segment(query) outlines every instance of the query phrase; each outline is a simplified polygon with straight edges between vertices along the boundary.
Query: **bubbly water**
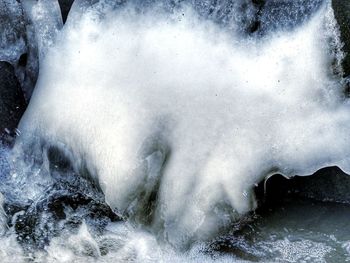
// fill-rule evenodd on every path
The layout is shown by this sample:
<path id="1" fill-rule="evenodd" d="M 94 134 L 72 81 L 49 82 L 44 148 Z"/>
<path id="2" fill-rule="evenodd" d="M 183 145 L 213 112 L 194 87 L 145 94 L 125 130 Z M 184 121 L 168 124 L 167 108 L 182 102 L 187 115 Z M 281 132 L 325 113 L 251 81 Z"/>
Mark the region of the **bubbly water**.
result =
<path id="1" fill-rule="evenodd" d="M 295 262 L 323 262 L 332 258 L 333 253 L 341 261 L 348 259 L 349 243 L 341 233 L 326 228 L 335 221 L 332 212 L 321 220 L 315 218 L 319 210 L 334 208 L 342 219 L 348 218 L 347 205 L 328 206 L 317 203 L 309 219 L 324 225 L 313 229 L 303 225 L 303 211 L 315 205 L 309 200 L 301 204 L 287 216 L 277 211 L 251 221 L 257 204 L 253 188 L 270 175 L 279 173 L 287 177 L 311 174 L 324 167 L 337 166 L 349 173 L 350 119 L 350 105 L 343 92 L 340 61 L 343 57 L 337 24 L 329 1 L 294 1 L 288 5 L 271 0 L 264 7 L 246 6 L 251 2 L 169 1 L 75 1 L 65 27 L 59 31 L 62 21 L 52 18 L 48 23 L 53 31 L 43 27 L 48 10 L 43 0 L 38 2 L 43 11 L 32 3 L 27 6 L 39 39 L 40 75 L 28 108 L 20 123 L 15 146 L 1 155 L 3 206 L 0 216 L 2 237 L 0 249 L 3 262 L 117 262 L 121 261 L 154 262 L 266 261 Z M 237 235 L 236 230 L 246 224 L 246 230 Z M 294 213 L 301 225 L 291 223 Z"/>

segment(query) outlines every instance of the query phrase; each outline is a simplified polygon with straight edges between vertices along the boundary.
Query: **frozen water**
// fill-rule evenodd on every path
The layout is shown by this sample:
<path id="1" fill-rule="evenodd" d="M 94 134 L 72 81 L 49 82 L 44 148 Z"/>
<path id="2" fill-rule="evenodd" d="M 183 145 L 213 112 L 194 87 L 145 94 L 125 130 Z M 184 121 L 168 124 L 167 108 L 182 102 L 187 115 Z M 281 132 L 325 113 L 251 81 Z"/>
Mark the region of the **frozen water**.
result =
<path id="1" fill-rule="evenodd" d="M 311 1 L 305 6 L 298 0 L 290 7 L 298 10 L 279 24 L 275 18 L 284 15 L 278 1 L 272 1 L 265 17 L 258 6 L 246 7 L 246 12 L 240 12 L 246 1 L 216 5 L 213 1 L 164 2 L 144 1 L 75 1 L 63 31 L 56 1 L 39 0 L 23 3 L 24 9 L 32 23 L 32 32 L 38 42 L 40 62 L 40 75 L 29 106 L 19 126 L 20 135 L 13 150 L 4 156 L 2 191 L 13 220 L 1 241 L 6 249 L 0 250 L 8 261 L 12 253 L 19 257 L 18 261 L 33 260 L 37 262 L 89 262 L 134 261 L 138 262 L 179 261 L 207 262 L 240 260 L 236 256 L 215 254 L 207 244 L 257 207 L 252 187 L 276 172 L 287 176 L 310 174 L 325 166 L 338 166 L 348 173 L 350 114 L 349 103 L 344 94 L 340 77 L 342 53 L 338 30 L 329 1 Z M 280 261 L 323 260 L 334 250 L 332 245 L 311 239 L 295 240 L 281 238 L 258 243 L 256 249 L 262 261 L 277 253 Z M 91 212 L 97 207 L 104 212 L 96 219 Z M 257 15 L 261 29 L 251 30 Z M 113 211 L 126 222 L 115 222 Z M 69 201 L 64 198 L 73 192 L 75 197 Z M 341 247 L 347 248 L 346 240 L 341 240 Z M 64 163 L 64 171 L 57 169 Z M 34 224 L 34 231 L 28 226 Z"/>
<path id="2" fill-rule="evenodd" d="M 98 183 L 112 208 L 144 225 L 161 238 L 176 246 L 182 246 L 192 240 L 208 239 L 256 207 L 252 187 L 269 174 L 281 173 L 287 176 L 310 174 L 323 167 L 336 165 L 348 172 L 349 120 L 349 104 L 343 97 L 339 79 L 333 73 L 332 66 L 337 59 L 335 55 L 338 34 L 330 3 L 325 3 L 309 22 L 292 31 L 282 31 L 259 40 L 246 39 L 210 21 L 201 19 L 187 4 L 171 14 L 151 8 L 142 13 L 130 5 L 115 10 L 102 2 L 91 7 L 81 6 L 84 10 L 79 19 L 71 19 L 43 62 L 34 96 L 20 125 L 21 134 L 17 142 L 17 151 L 40 155 L 43 148 L 55 145 L 70 158 L 77 172 L 85 168 Z"/>
<path id="3" fill-rule="evenodd" d="M 2 0 L 0 3 L 0 30 L 1 34 L 0 39 L 0 60 L 9 62 L 14 63 L 19 59 L 20 55 L 26 51 L 25 38 L 25 25 L 23 20 L 23 16 L 22 9 L 20 5 L 17 1 L 13 0 Z"/>

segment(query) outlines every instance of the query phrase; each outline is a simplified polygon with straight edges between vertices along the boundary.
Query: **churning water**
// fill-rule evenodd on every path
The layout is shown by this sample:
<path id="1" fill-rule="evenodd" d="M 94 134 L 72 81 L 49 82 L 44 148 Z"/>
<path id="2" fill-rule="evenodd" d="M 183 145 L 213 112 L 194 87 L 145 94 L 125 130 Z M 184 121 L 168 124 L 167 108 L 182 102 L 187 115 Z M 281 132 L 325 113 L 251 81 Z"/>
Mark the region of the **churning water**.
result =
<path id="1" fill-rule="evenodd" d="M 286 177 L 311 174 L 324 167 L 337 166 L 350 173 L 350 104 L 343 94 L 341 61 L 343 57 L 337 24 L 329 1 L 269 1 L 263 6 L 244 1 L 90 1 L 76 0 L 63 29 L 49 32 L 45 28 L 39 41 L 40 74 L 28 108 L 19 125 L 19 135 L 12 150 L 4 148 L 1 159 L 1 186 L 3 209 L 0 216 L 2 236 L 0 250 L 2 262 L 169 262 L 254 261 L 307 262 L 344 261 L 350 259 L 350 234 L 346 223 L 349 213 L 347 205 L 318 202 L 307 199 L 296 202 L 289 201 L 274 211 L 252 214 L 257 203 L 254 187 L 272 174 L 281 174 Z M 43 26 L 45 1 L 27 7 L 40 22 L 37 27 Z"/>

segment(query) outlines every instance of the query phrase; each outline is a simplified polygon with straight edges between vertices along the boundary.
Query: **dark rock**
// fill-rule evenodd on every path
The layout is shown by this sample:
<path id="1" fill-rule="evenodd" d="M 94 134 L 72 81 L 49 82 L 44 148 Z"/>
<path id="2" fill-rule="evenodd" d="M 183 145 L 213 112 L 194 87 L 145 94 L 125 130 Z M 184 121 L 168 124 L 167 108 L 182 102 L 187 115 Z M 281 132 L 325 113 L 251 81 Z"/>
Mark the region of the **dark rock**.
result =
<path id="1" fill-rule="evenodd" d="M 63 229 L 68 229 L 75 232 L 84 221 L 96 232 L 102 231 L 109 222 L 119 221 L 120 219 L 111 209 L 106 203 L 95 200 L 81 193 L 71 193 L 67 191 L 57 191 L 52 193 L 48 192 L 48 197 L 38 202 L 33 202 L 29 207 L 24 209 L 25 212 L 18 216 L 14 224 L 14 228 L 16 232 L 18 241 L 23 245 L 26 250 L 29 250 L 37 248 L 41 249 L 48 245 L 51 239 L 61 233 Z"/>
<path id="2" fill-rule="evenodd" d="M 308 176 L 296 176 L 289 179 L 286 178 L 281 175 L 275 175 L 271 177 L 265 182 L 261 182 L 255 191 L 260 207 L 269 207 L 278 205 L 287 198 L 308 198 L 320 201 L 326 201 L 350 204 L 350 176 L 346 174 L 340 169 L 337 167 L 330 167 L 321 169 L 312 175 Z"/>
<path id="3" fill-rule="evenodd" d="M 328 167 L 320 170 L 311 176 L 305 177 L 295 177 L 294 189 L 298 191 L 294 192 L 299 196 L 310 198 L 321 201 L 328 201 L 344 203 L 350 203 L 350 176 L 337 167 Z"/>
<path id="4" fill-rule="evenodd" d="M 350 75 L 350 1 L 346 0 L 333 0 L 332 5 L 334 12 L 335 17 L 339 25 L 341 33 L 341 39 L 344 45 L 343 48 L 344 53 L 345 51 L 345 57 L 342 63 L 342 65 L 344 73 L 344 77 L 349 77 Z"/>
<path id="5" fill-rule="evenodd" d="M 37 45 L 34 34 L 30 32 L 28 25 L 28 19 L 23 9 L 22 3 L 27 0 L 18 1 L 20 0 L 0 0 L 0 30 L 1 34 L 0 41 L 0 61 L 4 61 L 8 62 L 14 67 L 14 71 L 23 91 L 25 99 L 29 100 L 37 79 L 38 73 L 38 64 Z"/>
<path id="6" fill-rule="evenodd" d="M 25 100 L 20 86 L 15 75 L 14 69 L 9 63 L 5 62 L 0 62 L 0 134 L 3 140 L 8 141 L 15 133 L 15 129 L 18 125 L 19 121 L 25 110 L 26 106 Z"/>
<path id="7" fill-rule="evenodd" d="M 8 217 L 8 225 L 14 229 L 17 236 L 18 241 L 26 252 L 30 252 L 36 249 L 42 249 L 49 244 L 52 238 L 61 234 L 66 230 L 72 233 L 77 233 L 81 225 L 85 223 L 94 234 L 102 234 L 108 224 L 122 219 L 108 205 L 102 192 L 96 184 L 82 175 L 74 173 L 73 169 L 67 156 L 59 148 L 51 147 L 48 151 L 49 171 L 52 183 L 48 185 L 37 196 L 35 200 L 29 199 L 24 199 L 20 196 L 12 195 L 8 193 L 4 193 L 5 200 L 4 205 L 5 210 Z"/>

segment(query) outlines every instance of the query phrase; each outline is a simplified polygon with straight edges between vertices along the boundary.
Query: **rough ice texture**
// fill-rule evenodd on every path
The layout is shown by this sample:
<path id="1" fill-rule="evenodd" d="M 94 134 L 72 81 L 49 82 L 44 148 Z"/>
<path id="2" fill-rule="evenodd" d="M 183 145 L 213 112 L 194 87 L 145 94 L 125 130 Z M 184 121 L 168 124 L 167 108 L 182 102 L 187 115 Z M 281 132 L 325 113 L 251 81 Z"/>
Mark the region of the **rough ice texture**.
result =
<path id="1" fill-rule="evenodd" d="M 42 62 L 39 79 L 28 109 L 20 124 L 21 136 L 17 140 L 16 150 L 34 156 L 53 145 L 60 148 L 71 160 L 77 171 L 87 170 L 103 189 L 108 203 L 120 213 L 141 224 L 175 246 L 181 246 L 190 240 L 208 238 L 256 207 L 252 186 L 271 174 L 279 173 L 289 176 L 310 174 L 323 167 L 337 165 L 349 173 L 350 119 L 350 105 L 344 98 L 337 77 L 331 74 L 337 33 L 330 3 L 326 2 L 309 21 L 291 32 L 280 31 L 259 40 L 245 39 L 197 16 L 191 9 L 185 7 L 170 15 L 149 11 L 141 13 L 131 7 L 115 11 L 104 10 L 99 4 L 79 14 L 79 7 L 75 11 L 75 19 L 69 19 L 56 44 Z"/>
<path id="2" fill-rule="evenodd" d="M 43 57 L 48 47 L 53 44 L 56 35 L 63 25 L 60 7 L 57 1 L 47 0 L 24 0 L 20 1 L 12 0 L 1 0 L 0 3 L 0 61 L 5 61 L 10 63 L 14 66 L 16 75 L 20 83 L 27 101 L 30 98 L 37 79 L 39 68 L 39 57 Z"/>
<path id="3" fill-rule="evenodd" d="M 22 0 L 21 3 L 25 17 L 26 23 L 26 35 L 28 40 L 27 45 L 27 62 L 22 76 L 25 95 L 28 100 L 30 99 L 34 86 L 36 82 L 39 69 L 40 60 L 43 59 L 47 50 L 54 42 L 56 35 L 63 25 L 60 8 L 57 0 Z"/>
<path id="4" fill-rule="evenodd" d="M 39 55 L 39 59 L 43 58 L 44 55 L 48 47 L 52 45 L 55 39 L 57 32 L 61 29 L 63 25 L 61 13 L 59 5 L 57 0 L 54 1 L 50 0 L 26 0 L 22 2 L 23 8 L 28 18 L 30 26 L 34 28 L 30 29 L 34 31 L 35 37 L 32 41 L 38 45 Z"/>
<path id="5" fill-rule="evenodd" d="M 22 56 L 28 53 L 27 41 L 29 36 L 27 35 L 26 30 L 25 16 L 21 4 L 15 0 L 0 0 L 0 34 L 1 32 L 0 41 L 0 61 L 9 62 L 15 69 L 16 75 L 23 89 L 24 93 L 30 93 L 34 86 L 34 82 L 30 80 L 29 76 L 33 71 L 25 67 L 28 65 L 23 65 L 22 60 L 28 55 Z M 36 81 L 38 68 L 36 68 L 34 75 Z"/>
<path id="6" fill-rule="evenodd" d="M 19 59 L 20 55 L 26 51 L 25 36 L 25 26 L 23 16 L 22 9 L 20 5 L 17 1 L 13 0 L 2 0 L 0 3 L 0 30 L 1 34 L 0 39 L 0 61 L 7 61 L 11 63 L 15 63 Z"/>

